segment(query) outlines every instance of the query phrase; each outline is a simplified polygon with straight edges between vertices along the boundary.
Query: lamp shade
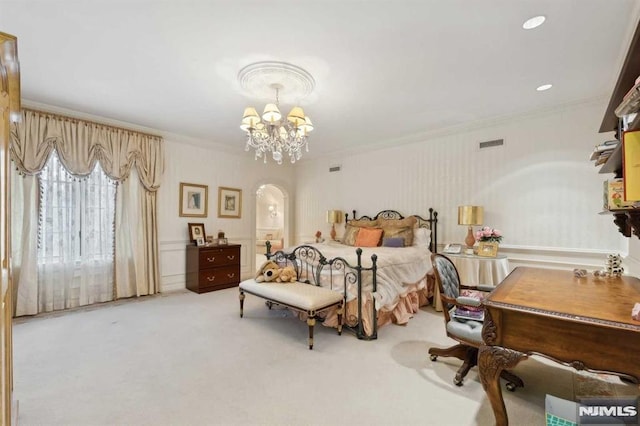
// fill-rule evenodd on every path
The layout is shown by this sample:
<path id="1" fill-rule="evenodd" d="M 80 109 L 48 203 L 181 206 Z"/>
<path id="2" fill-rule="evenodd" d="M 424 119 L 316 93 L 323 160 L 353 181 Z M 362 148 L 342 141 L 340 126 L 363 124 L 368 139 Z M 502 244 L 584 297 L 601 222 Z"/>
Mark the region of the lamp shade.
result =
<path id="1" fill-rule="evenodd" d="M 265 122 L 271 123 L 279 121 L 281 118 L 281 114 L 278 108 L 275 104 L 270 103 L 265 106 L 264 111 L 262 117 Z"/>
<path id="2" fill-rule="evenodd" d="M 327 222 L 333 224 L 342 222 L 342 218 L 343 214 L 342 211 L 338 210 L 328 210 L 327 213 Z"/>
<path id="3" fill-rule="evenodd" d="M 260 119 L 254 107 L 247 107 L 244 112 L 241 127 L 242 130 L 247 130 L 250 128 L 255 128 L 260 121 Z"/>
<path id="4" fill-rule="evenodd" d="M 305 135 L 309 133 L 314 129 L 313 124 L 311 120 L 308 116 L 305 116 L 304 122 L 305 123 L 298 127 Z"/>
<path id="5" fill-rule="evenodd" d="M 288 113 L 287 119 L 297 127 L 302 125 L 305 124 L 305 117 L 303 109 L 301 107 L 295 106 L 297 107 L 293 107 L 289 114 Z"/>
<path id="6" fill-rule="evenodd" d="M 468 205 L 466 206 L 458 206 L 458 225 L 483 225 L 483 206 L 474 206 Z"/>

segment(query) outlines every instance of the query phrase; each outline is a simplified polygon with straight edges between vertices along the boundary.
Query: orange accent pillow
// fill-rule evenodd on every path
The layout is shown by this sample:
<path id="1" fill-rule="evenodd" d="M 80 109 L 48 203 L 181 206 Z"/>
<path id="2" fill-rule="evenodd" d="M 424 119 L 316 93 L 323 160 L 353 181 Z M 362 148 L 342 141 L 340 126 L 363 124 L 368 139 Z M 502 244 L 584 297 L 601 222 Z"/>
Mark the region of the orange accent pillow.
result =
<path id="1" fill-rule="evenodd" d="M 354 245 L 357 247 L 377 247 L 381 239 L 383 232 L 383 230 L 379 228 L 360 228 L 357 234 L 356 240 Z"/>

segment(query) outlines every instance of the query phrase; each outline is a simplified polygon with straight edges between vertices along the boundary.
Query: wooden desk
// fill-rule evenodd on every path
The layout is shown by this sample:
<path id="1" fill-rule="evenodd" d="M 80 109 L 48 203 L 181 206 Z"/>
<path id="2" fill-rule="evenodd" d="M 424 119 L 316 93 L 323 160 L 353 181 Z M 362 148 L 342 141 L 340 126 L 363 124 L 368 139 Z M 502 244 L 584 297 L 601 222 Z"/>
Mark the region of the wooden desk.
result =
<path id="1" fill-rule="evenodd" d="M 640 302 L 640 280 L 631 276 L 615 279 L 575 278 L 571 271 L 517 267 L 485 300 L 485 319 L 482 333 L 485 344 L 480 347 L 478 358 L 479 374 L 483 386 L 492 406 L 497 425 L 508 425 L 508 420 L 499 382 L 500 374 L 503 369 L 511 369 L 532 354 L 541 355 L 576 369 L 608 372 L 637 381 L 640 377 L 640 363 L 636 362 L 640 350 L 640 322 L 631 319 L 631 311 L 635 302 Z"/>

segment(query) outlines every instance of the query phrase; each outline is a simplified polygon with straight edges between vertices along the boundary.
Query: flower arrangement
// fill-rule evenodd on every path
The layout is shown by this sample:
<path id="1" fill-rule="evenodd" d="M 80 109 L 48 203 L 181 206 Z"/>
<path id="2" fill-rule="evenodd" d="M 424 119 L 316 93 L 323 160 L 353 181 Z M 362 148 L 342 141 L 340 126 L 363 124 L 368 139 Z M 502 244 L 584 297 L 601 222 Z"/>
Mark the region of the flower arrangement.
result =
<path id="1" fill-rule="evenodd" d="M 501 231 L 499 230 L 488 227 L 484 227 L 476 232 L 476 240 L 484 242 L 495 242 L 500 243 L 503 237 Z"/>

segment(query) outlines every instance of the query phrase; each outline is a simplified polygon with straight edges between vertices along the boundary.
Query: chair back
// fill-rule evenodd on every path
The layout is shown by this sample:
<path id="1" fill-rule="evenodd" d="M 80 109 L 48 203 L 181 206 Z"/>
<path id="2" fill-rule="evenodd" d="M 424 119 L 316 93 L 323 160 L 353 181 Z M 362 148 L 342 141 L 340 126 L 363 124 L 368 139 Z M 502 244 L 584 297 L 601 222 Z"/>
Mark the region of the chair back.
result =
<path id="1" fill-rule="evenodd" d="M 443 307 L 446 322 L 450 321 L 449 312 L 453 305 L 448 301 L 452 299 L 455 300 L 460 294 L 460 280 L 458 272 L 455 266 L 450 259 L 443 255 L 439 254 L 431 254 L 431 260 Z"/>

